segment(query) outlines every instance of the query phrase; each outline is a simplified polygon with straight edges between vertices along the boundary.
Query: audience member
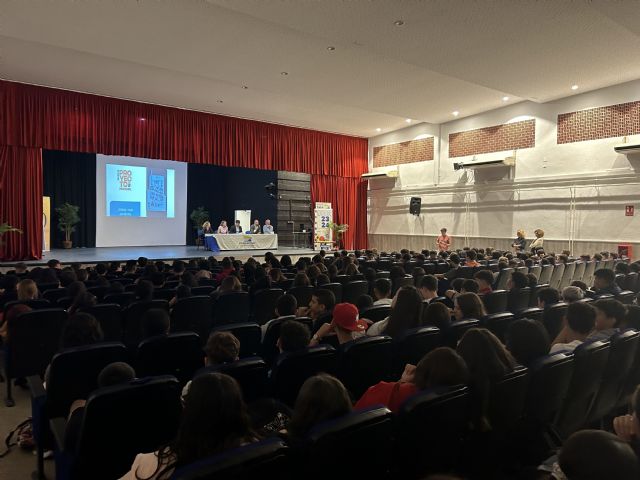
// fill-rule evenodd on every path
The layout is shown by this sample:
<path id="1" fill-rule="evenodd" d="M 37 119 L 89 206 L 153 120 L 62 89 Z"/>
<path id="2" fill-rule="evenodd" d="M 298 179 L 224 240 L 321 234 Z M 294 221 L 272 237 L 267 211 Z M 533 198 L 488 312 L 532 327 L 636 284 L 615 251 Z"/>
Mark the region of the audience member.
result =
<path id="1" fill-rule="evenodd" d="M 280 327 L 280 335 L 276 345 L 281 353 L 288 353 L 300 351 L 306 349 L 309 344 L 311 337 L 308 327 L 304 324 L 295 320 L 285 320 Z"/>
<path id="2" fill-rule="evenodd" d="M 538 321 L 526 318 L 522 318 L 514 321 L 510 324 L 506 334 L 506 347 L 519 364 L 526 366 L 530 366 L 532 362 L 541 357 L 548 354 L 551 346 L 548 334 L 544 326 Z"/>
<path id="3" fill-rule="evenodd" d="M 396 338 L 400 338 L 408 330 L 420 326 L 422 318 L 422 298 L 414 286 L 402 286 L 396 293 L 391 305 L 391 312 L 389 316 L 383 320 L 377 322 L 370 326 L 367 332 L 368 336 L 387 335 Z"/>
<path id="4" fill-rule="evenodd" d="M 153 300 L 154 285 L 150 281 L 146 280 L 139 280 L 135 287 L 134 294 L 136 301 L 144 302 Z"/>
<path id="5" fill-rule="evenodd" d="M 575 286 L 566 286 L 562 291 L 562 300 L 566 303 L 572 303 L 584 299 L 584 292 L 579 287 Z"/>
<path id="6" fill-rule="evenodd" d="M 483 304 L 479 296 L 474 293 L 463 293 L 455 297 L 453 313 L 457 321 L 471 319 L 481 320 L 487 315 Z"/>
<path id="7" fill-rule="evenodd" d="M 615 281 L 615 274 L 613 270 L 606 269 L 602 268 L 595 271 L 594 275 L 593 292 L 595 296 L 606 295 L 618 295 L 622 291 Z"/>
<path id="8" fill-rule="evenodd" d="M 299 308 L 297 315 L 299 317 L 310 317 L 314 322 L 314 326 L 316 322 L 323 321 L 329 323 L 336 301 L 334 293 L 332 291 L 324 289 L 318 289 L 313 294 L 308 307 Z"/>
<path id="9" fill-rule="evenodd" d="M 545 310 L 554 305 L 560 302 L 560 295 L 558 291 L 554 288 L 550 287 L 545 287 L 538 290 L 537 295 L 537 304 L 538 308 Z"/>
<path id="10" fill-rule="evenodd" d="M 436 277 L 432 275 L 425 275 L 421 280 L 419 290 L 423 300 L 427 303 L 432 303 L 433 299 L 438 297 L 438 281 Z"/>
<path id="11" fill-rule="evenodd" d="M 367 294 L 362 294 L 364 295 L 360 295 L 356 301 L 356 308 L 357 306 L 359 312 L 363 312 L 362 311 L 374 306 L 374 302 L 372 297 L 371 296 Z"/>
<path id="12" fill-rule="evenodd" d="M 375 299 L 374 306 L 382 305 L 391 305 L 392 301 L 391 297 L 392 285 L 390 280 L 385 278 L 377 278 L 374 283 L 373 291 Z"/>
<path id="13" fill-rule="evenodd" d="M 483 295 L 488 294 L 492 292 L 492 287 L 494 280 L 493 273 L 489 270 L 480 270 L 474 274 L 474 278 L 479 286 L 478 294 Z"/>
<path id="14" fill-rule="evenodd" d="M 355 305 L 347 303 L 338 303 L 333 310 L 333 318 L 331 323 L 324 323 L 313 336 L 310 343 L 310 347 L 319 344 L 327 335 L 336 335 L 338 344 L 342 344 L 360 337 L 365 334 L 367 327 L 366 321 L 358 319 L 358 311 Z"/>
<path id="15" fill-rule="evenodd" d="M 595 331 L 587 338 L 590 340 L 607 340 L 613 335 L 619 331 L 619 326 L 624 322 L 626 311 L 624 304 L 614 299 L 601 299 L 592 303 L 596 310 L 595 325 Z"/>
<path id="16" fill-rule="evenodd" d="M 436 326 L 443 332 L 447 330 L 451 324 L 451 311 L 443 302 L 433 302 L 428 305 L 424 306 L 426 309 L 423 316 L 424 326 Z"/>
<path id="17" fill-rule="evenodd" d="M 561 351 L 572 351 L 579 345 L 589 338 L 593 331 L 596 325 L 596 311 L 593 306 L 583 302 L 574 302 L 568 306 L 565 318 L 565 325 L 554 341 L 550 353 L 555 353 Z"/>
<path id="18" fill-rule="evenodd" d="M 529 284 L 529 280 L 526 274 L 518 271 L 514 271 L 511 276 L 508 282 L 507 289 L 509 290 L 513 290 L 527 288 Z"/>
<path id="19" fill-rule="evenodd" d="M 626 314 L 624 320 L 620 326 L 621 329 L 633 328 L 634 329 L 640 331 L 640 306 L 636 305 L 626 305 Z"/>
<path id="20" fill-rule="evenodd" d="M 151 308 L 143 314 L 141 323 L 143 336 L 143 340 L 154 336 L 169 335 L 170 325 L 170 318 L 168 313 L 166 310 L 158 308 Z"/>

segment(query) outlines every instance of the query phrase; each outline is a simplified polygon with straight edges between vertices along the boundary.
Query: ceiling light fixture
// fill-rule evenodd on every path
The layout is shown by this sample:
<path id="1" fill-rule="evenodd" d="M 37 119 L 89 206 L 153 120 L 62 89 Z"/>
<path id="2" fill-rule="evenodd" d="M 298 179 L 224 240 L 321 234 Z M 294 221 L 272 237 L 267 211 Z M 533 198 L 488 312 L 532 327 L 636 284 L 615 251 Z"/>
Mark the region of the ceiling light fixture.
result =
<path id="1" fill-rule="evenodd" d="M 139 120 L 142 121 L 146 121 L 146 118 L 142 117 L 140 117 Z"/>
<path id="2" fill-rule="evenodd" d="M 456 117 L 458 116 L 460 112 L 456 110 L 457 111 L 453 111 L 452 114 L 452 115 Z"/>
<path id="3" fill-rule="evenodd" d="M 394 23 L 395 26 L 403 26 L 405 22 L 402 20 L 396 20 Z"/>
<path id="4" fill-rule="evenodd" d="M 412 121 L 412 119 L 408 118 L 404 121 L 406 121 L 406 123 L 411 123 Z"/>
<path id="5" fill-rule="evenodd" d="M 218 102 L 216 103 L 222 104 L 223 102 L 224 101 L 220 99 L 216 101 Z"/>
<path id="6" fill-rule="evenodd" d="M 502 99 L 502 101 L 506 102 L 509 101 L 510 97 L 506 96 L 503 96 Z"/>
<path id="7" fill-rule="evenodd" d="M 381 132 L 381 128 L 376 128 L 376 130 L 377 132 Z"/>
<path id="8" fill-rule="evenodd" d="M 329 51 L 335 51 L 336 49 L 336 47 L 332 46 L 328 46 L 327 49 Z"/>
<path id="9" fill-rule="evenodd" d="M 248 86 L 247 85 L 242 85 L 242 89 L 246 89 L 244 90 L 248 89 Z"/>
<path id="10" fill-rule="evenodd" d="M 571 86 L 571 89 L 575 91 L 576 90 L 579 88 L 578 85 L 575 84 Z"/>
<path id="11" fill-rule="evenodd" d="M 287 76 L 288 74 L 288 72 L 284 71 L 282 72 L 281 73 L 282 76 Z"/>

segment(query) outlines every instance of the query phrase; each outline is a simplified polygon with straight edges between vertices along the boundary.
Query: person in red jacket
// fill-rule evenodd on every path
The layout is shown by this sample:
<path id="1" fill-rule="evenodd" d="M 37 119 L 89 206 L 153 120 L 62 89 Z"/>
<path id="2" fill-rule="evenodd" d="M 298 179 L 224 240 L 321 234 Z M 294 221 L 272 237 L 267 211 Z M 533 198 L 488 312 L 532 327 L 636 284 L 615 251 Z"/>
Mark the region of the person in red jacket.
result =
<path id="1" fill-rule="evenodd" d="M 355 409 L 365 409 L 372 406 L 383 404 L 395 413 L 399 411 L 401 405 L 410 397 L 421 391 L 431 388 L 464 384 L 468 382 L 468 371 L 464 360 L 452 349 L 448 347 L 440 347 L 425 355 L 416 366 L 407 364 L 401 379 L 397 382 L 380 382 L 367 390 L 355 405 Z"/>

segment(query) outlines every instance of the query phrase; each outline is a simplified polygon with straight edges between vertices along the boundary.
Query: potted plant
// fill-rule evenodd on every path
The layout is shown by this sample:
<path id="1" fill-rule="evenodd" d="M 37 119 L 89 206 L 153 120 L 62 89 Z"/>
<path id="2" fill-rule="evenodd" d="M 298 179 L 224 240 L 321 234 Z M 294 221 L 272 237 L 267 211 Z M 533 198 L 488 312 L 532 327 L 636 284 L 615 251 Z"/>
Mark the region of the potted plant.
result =
<path id="1" fill-rule="evenodd" d="M 196 246 L 200 246 L 201 244 L 200 230 L 205 222 L 209 220 L 210 216 L 209 212 L 205 208 L 204 206 L 199 206 L 191 212 L 190 217 L 194 228 L 197 232 L 195 242 L 196 242 Z"/>
<path id="2" fill-rule="evenodd" d="M 72 247 L 71 235 L 76 229 L 75 225 L 76 225 L 80 222 L 79 211 L 79 206 L 73 205 L 66 202 L 64 204 L 57 208 L 55 210 L 58 216 L 58 226 L 59 230 L 65 233 L 65 239 L 63 242 L 63 246 L 66 250 Z"/>
<path id="3" fill-rule="evenodd" d="M 342 241 L 343 235 L 348 229 L 350 227 L 346 224 L 340 224 L 332 222 L 329 222 L 328 226 L 330 230 L 331 230 L 333 234 L 333 238 L 338 249 L 343 249 Z"/>

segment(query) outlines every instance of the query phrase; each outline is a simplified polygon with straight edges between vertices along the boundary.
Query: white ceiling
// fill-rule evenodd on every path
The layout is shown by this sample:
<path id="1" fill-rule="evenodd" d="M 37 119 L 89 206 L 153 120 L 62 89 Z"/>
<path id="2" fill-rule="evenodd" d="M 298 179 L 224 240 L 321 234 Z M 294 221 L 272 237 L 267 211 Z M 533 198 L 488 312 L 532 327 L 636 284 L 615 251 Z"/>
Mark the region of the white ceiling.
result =
<path id="1" fill-rule="evenodd" d="M 405 118 L 439 124 L 452 119 L 451 111 L 459 110 L 462 117 L 504 106 L 502 97 L 508 95 L 513 103 L 525 99 L 544 102 L 574 94 L 569 86 L 579 84 L 578 93 L 640 78 L 640 0 L 627 0 L 137 0 L 0 0 L 0 77 L 13 80 L 366 137 L 406 126 Z M 404 20 L 404 26 L 394 26 L 396 20 Z"/>

